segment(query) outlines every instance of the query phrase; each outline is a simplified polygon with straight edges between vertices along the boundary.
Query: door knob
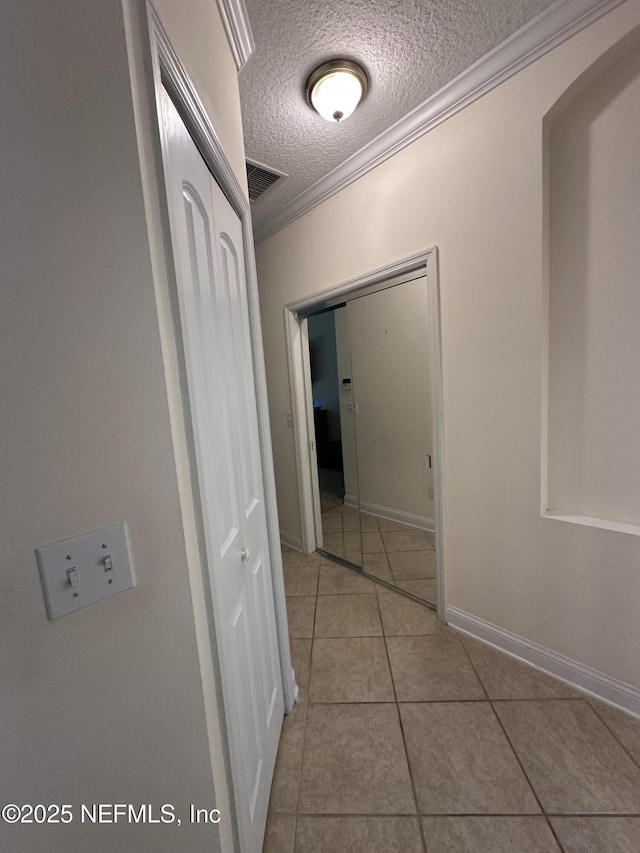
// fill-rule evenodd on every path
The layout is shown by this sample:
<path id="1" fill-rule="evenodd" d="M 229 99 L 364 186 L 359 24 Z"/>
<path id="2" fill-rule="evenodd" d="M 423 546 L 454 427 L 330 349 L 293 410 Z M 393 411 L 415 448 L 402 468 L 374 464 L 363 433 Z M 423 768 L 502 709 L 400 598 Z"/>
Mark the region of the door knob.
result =
<path id="1" fill-rule="evenodd" d="M 241 560 L 244 561 L 248 561 L 250 557 L 250 552 L 248 548 L 243 548 L 241 551 Z"/>

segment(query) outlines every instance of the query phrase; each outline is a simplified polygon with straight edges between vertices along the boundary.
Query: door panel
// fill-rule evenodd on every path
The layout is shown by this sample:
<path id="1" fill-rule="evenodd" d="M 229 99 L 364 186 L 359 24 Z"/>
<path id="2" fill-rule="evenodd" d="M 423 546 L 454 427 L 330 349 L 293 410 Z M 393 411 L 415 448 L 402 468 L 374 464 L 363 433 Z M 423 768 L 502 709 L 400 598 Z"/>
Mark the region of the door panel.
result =
<path id="1" fill-rule="evenodd" d="M 242 853 L 259 853 L 262 847 L 268 801 L 284 708 L 267 534 L 247 297 L 241 222 L 215 182 L 168 96 L 162 93 L 163 126 L 166 133 L 166 174 L 179 306 L 197 474 L 229 746 L 234 798 Z"/>
<path id="2" fill-rule="evenodd" d="M 222 278 L 226 291 L 230 294 L 231 338 L 231 349 L 234 355 L 238 386 L 234 395 L 238 420 L 236 425 L 241 434 L 241 440 L 247 451 L 240 459 L 242 475 L 245 515 L 249 516 L 258 503 L 259 490 L 257 481 L 261 474 L 254 450 L 254 443 L 258 440 L 251 428 L 255 424 L 251 414 L 255 407 L 255 395 L 250 356 L 246 349 L 245 341 L 249 340 L 248 313 L 243 285 L 244 277 L 241 273 L 239 259 L 229 235 L 223 233 L 219 236 L 222 267 Z"/>
<path id="3" fill-rule="evenodd" d="M 279 659 L 275 651 L 273 643 L 264 643 L 261 647 L 261 663 L 260 670 L 265 676 L 262 683 L 263 695 L 263 705 L 266 710 L 267 726 L 271 725 L 270 720 L 277 706 L 278 691 L 277 686 L 280 675 Z M 268 601 L 268 595 L 270 588 L 270 578 L 263 552 L 261 552 L 254 564 L 252 572 L 252 580 L 254 600 L 259 603 Z M 256 612 L 256 628 L 259 636 L 269 636 L 269 622 L 268 613 L 264 607 L 257 607 Z"/>
<path id="4" fill-rule="evenodd" d="M 224 399 L 226 392 L 223 386 L 221 373 L 215 372 L 210 376 L 209 365 L 220 362 L 219 344 L 220 336 L 211 299 L 213 275 L 212 257 L 215 250 L 211 243 L 212 228 L 203 203 L 193 188 L 184 187 L 183 191 L 185 218 L 185 235 L 188 248 L 188 274 L 193 284 L 192 292 L 184 294 L 183 302 L 188 323 L 197 324 L 198 332 L 191 344 L 191 366 L 196 386 L 209 385 L 211 395 L 193 400 L 192 407 L 198 411 L 197 421 L 204 429 L 205 435 L 211 435 L 216 428 L 216 442 L 203 440 L 201 449 L 203 464 L 219 473 L 215 488 L 208 499 L 213 511 L 210 522 L 217 533 L 220 556 L 224 555 L 234 542 L 239 532 L 236 492 L 231 470 L 225 462 L 234 452 L 228 423 L 216 424 L 211 401 Z"/>
<path id="5" fill-rule="evenodd" d="M 428 496 L 430 473 L 426 466 L 426 456 L 431 453 L 431 423 L 428 360 L 428 329 L 426 276 L 352 300 L 348 304 L 354 395 L 359 410 L 355 420 L 360 496 L 361 504 L 380 506 L 423 518 L 433 518 L 433 502 Z"/>
<path id="6" fill-rule="evenodd" d="M 436 606 L 437 593 L 432 472 L 429 463 L 432 453 L 432 426 L 429 357 L 427 279 L 423 276 L 352 299 L 347 304 L 351 345 L 354 399 L 357 404 L 356 427 L 356 444 L 363 550 L 373 552 L 376 557 L 364 558 L 365 572 L 371 572 L 401 590 Z"/>
<path id="7" fill-rule="evenodd" d="M 265 735 L 276 752 L 282 715 L 280 710 L 276 726 L 273 716 L 274 704 L 282 705 L 282 687 L 273 597 L 263 485 L 259 448 L 258 423 L 244 263 L 241 223 L 216 183 L 211 179 L 212 197 L 216 212 L 215 224 L 220 263 L 230 293 L 232 344 L 229 353 L 234 369 L 230 373 L 234 382 L 235 421 L 234 426 L 243 448 L 241 459 L 243 525 L 247 567 L 251 572 L 251 578 L 261 577 L 261 584 L 253 583 L 253 617 L 259 627 L 257 656 L 269 654 L 257 667 L 264 684 L 265 702 L 263 708 Z"/>
<path id="8" fill-rule="evenodd" d="M 247 590 L 242 590 L 235 609 L 229 620 L 231 641 L 230 646 L 234 663 L 233 669 L 239 673 L 248 673 L 249 679 L 245 687 L 245 700 L 239 708 L 240 718 L 236 721 L 243 734 L 237 745 L 244 759 L 241 764 L 244 790 L 248 797 L 248 808 L 249 816 L 253 821 L 263 761 L 263 751 L 261 747 L 261 723 L 259 715 L 259 687 L 256 681 L 254 668 L 252 664 L 252 648 L 254 644 L 253 630 L 248 618 L 249 606 L 247 600 Z"/>

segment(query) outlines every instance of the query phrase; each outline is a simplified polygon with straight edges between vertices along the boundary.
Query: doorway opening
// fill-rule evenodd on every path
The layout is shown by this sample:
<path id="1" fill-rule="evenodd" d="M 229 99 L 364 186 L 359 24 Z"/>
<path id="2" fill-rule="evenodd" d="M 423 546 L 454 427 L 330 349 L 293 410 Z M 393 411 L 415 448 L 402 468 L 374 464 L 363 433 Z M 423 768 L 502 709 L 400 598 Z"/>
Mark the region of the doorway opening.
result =
<path id="1" fill-rule="evenodd" d="M 337 308 L 308 316 L 308 331 L 311 386 L 321 511 L 323 514 L 344 502 L 345 488 L 343 449 L 343 429 L 340 404 L 340 371 L 338 347 L 336 336 Z"/>
<path id="2" fill-rule="evenodd" d="M 294 412 L 300 421 L 295 429 L 304 548 L 308 553 L 316 549 L 394 589 L 433 607 L 444 617 L 445 606 L 443 538 L 442 405 L 437 252 L 436 248 L 366 275 L 359 279 L 286 308 Z"/>

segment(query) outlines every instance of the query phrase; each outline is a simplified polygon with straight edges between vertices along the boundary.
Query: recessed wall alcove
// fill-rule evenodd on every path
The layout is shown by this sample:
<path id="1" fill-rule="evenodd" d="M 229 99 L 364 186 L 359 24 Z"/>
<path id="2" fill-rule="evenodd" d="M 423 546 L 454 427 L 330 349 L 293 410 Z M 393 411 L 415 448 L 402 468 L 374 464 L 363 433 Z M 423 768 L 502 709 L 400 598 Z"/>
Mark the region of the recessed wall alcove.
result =
<path id="1" fill-rule="evenodd" d="M 635 33 L 607 54 L 572 86 L 545 117 L 545 237 L 547 260 L 548 359 L 543 378 L 542 512 L 546 515 L 640 535 L 640 33 Z"/>

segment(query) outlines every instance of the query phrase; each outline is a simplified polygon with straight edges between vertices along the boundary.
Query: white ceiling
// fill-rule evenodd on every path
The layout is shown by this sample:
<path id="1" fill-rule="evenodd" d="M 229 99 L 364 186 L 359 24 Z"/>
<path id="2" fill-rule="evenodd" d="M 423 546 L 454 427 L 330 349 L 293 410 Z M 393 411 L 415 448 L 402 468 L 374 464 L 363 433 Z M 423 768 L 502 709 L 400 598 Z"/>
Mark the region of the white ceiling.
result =
<path id="1" fill-rule="evenodd" d="M 288 175 L 252 205 L 254 230 L 263 230 L 275 215 L 315 183 L 552 4 L 550 0 L 336 0 L 244 0 L 255 41 L 255 51 L 239 75 L 247 157 Z M 368 96 L 354 114 L 342 124 L 328 123 L 306 105 L 303 86 L 312 69 L 332 57 L 357 60 L 366 70 L 371 84 Z"/>

